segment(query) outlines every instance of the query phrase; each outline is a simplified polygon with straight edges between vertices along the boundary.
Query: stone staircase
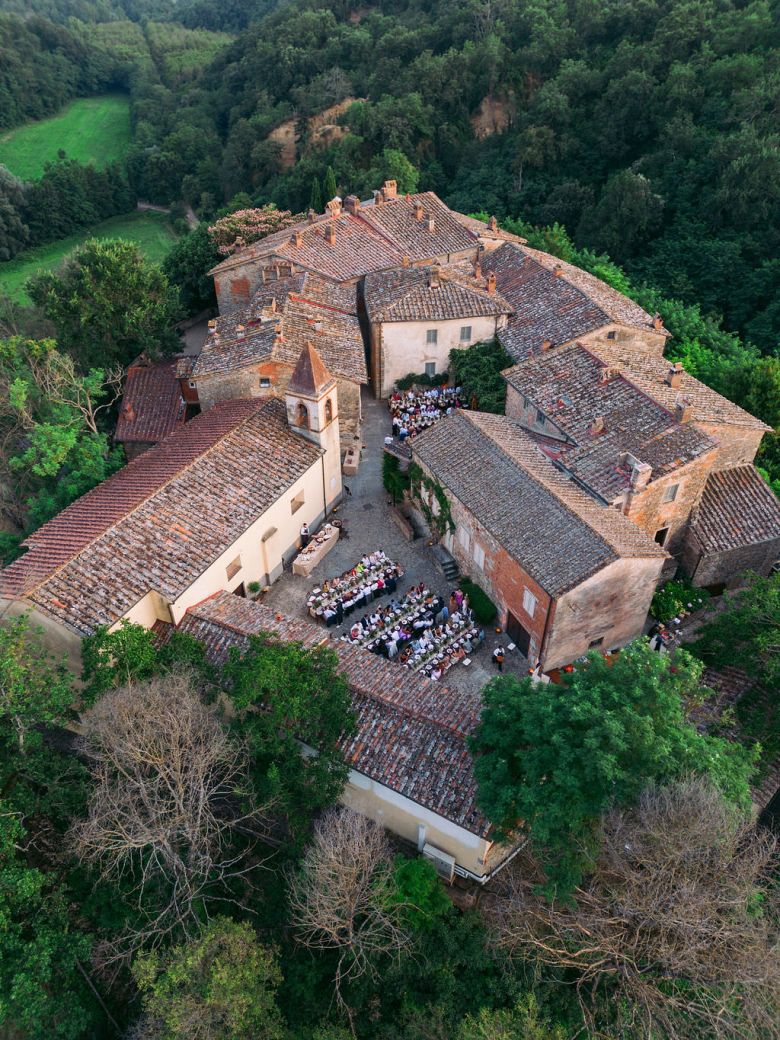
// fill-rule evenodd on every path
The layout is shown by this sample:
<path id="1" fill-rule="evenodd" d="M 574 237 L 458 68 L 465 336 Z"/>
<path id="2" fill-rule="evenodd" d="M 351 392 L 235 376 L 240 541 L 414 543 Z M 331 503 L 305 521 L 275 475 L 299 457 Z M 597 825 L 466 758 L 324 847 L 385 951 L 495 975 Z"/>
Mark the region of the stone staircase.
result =
<path id="1" fill-rule="evenodd" d="M 432 549 L 432 553 L 437 567 L 450 583 L 455 583 L 460 575 L 458 564 L 452 556 L 441 544 L 437 544 Z"/>

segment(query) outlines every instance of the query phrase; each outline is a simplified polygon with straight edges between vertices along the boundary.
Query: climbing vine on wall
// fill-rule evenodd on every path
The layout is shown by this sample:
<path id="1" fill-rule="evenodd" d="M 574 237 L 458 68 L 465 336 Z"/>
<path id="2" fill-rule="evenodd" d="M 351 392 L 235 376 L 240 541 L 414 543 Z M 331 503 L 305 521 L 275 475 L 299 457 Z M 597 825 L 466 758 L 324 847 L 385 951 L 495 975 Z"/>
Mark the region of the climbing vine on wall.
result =
<path id="1" fill-rule="evenodd" d="M 442 486 L 427 476 L 419 465 L 415 463 L 411 463 L 408 470 L 411 494 L 418 502 L 425 518 L 433 533 L 440 539 L 448 532 L 454 532 L 455 526 L 452 516 L 449 501 Z M 433 505 L 429 503 L 431 495 L 439 509 L 434 511 Z M 423 495 L 423 488 L 428 495 Z"/>

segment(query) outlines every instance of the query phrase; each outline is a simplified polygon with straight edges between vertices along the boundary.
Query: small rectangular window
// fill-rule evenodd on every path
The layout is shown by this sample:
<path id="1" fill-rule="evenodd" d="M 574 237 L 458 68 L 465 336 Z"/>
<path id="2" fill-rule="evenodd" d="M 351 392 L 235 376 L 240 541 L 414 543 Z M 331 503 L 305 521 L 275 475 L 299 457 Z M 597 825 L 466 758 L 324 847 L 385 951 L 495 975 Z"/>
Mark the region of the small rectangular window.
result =
<path id="1" fill-rule="evenodd" d="M 226 571 L 227 579 L 232 579 L 241 569 L 241 558 L 239 555 L 227 565 Z"/>
<path id="2" fill-rule="evenodd" d="M 434 376 L 436 373 L 436 362 L 425 362 L 425 374 L 428 376 Z"/>
<path id="3" fill-rule="evenodd" d="M 463 326 L 460 330 L 460 342 L 470 342 L 472 338 L 472 326 Z"/>
<path id="4" fill-rule="evenodd" d="M 536 414 L 536 422 L 542 425 L 545 421 L 545 414 L 541 410 L 537 409 Z"/>
<path id="5" fill-rule="evenodd" d="M 303 490 L 296 495 L 292 498 L 291 503 L 291 514 L 294 514 L 304 505 L 305 499 Z"/>
<path id="6" fill-rule="evenodd" d="M 674 484 L 666 487 L 664 491 L 663 498 L 664 503 L 672 502 L 676 499 L 680 484 Z"/>
<path id="7" fill-rule="evenodd" d="M 260 388 L 269 388 L 271 385 L 271 379 L 268 377 L 260 377 Z"/>
<path id="8" fill-rule="evenodd" d="M 529 617 L 533 617 L 537 603 L 537 599 L 531 591 L 526 588 L 523 595 L 523 608 Z"/>
<path id="9" fill-rule="evenodd" d="M 428 329 L 426 333 L 426 342 L 429 344 L 436 344 L 438 340 L 438 329 Z"/>
<path id="10" fill-rule="evenodd" d="M 589 642 L 589 648 L 596 648 L 602 645 L 605 637 L 600 637 Z"/>
<path id="11" fill-rule="evenodd" d="M 189 388 L 191 389 L 195 389 L 197 385 L 195 381 L 190 379 L 189 384 Z"/>
<path id="12" fill-rule="evenodd" d="M 612 340 L 616 339 L 616 333 L 614 330 L 607 333 L 607 339 Z"/>

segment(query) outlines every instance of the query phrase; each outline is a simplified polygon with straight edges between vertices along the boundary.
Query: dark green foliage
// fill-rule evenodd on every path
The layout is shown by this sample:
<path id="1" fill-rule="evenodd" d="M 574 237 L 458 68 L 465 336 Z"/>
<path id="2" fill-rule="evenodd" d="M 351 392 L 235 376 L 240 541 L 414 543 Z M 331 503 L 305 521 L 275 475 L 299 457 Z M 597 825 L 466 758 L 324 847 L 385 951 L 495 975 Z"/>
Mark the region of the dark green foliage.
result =
<path id="1" fill-rule="evenodd" d="M 236 728 L 248 742 L 252 760 L 252 774 L 260 799 L 277 798 L 276 810 L 285 814 L 294 839 L 302 839 L 313 814 L 336 801 L 346 781 L 348 770 L 337 744 L 340 735 L 354 733 L 355 719 L 347 682 L 336 669 L 338 659 L 332 651 L 322 647 L 306 650 L 299 643 L 284 643 L 263 635 L 251 637 L 243 657 L 234 647 L 223 675 L 237 713 Z M 318 750 L 317 755 L 303 756 L 300 742 Z"/>
<path id="2" fill-rule="evenodd" d="M 395 456 L 385 452 L 383 456 L 382 475 L 384 488 L 390 495 L 395 505 L 402 500 L 405 492 L 410 486 L 408 475 L 401 472 L 399 459 Z"/>
<path id="3" fill-rule="evenodd" d="M 201 225 L 180 238 L 166 258 L 162 266 L 163 271 L 172 286 L 178 290 L 180 302 L 185 313 L 192 316 L 205 309 L 216 307 L 216 298 L 213 277 L 208 274 L 209 270 L 223 259 L 210 237 L 206 223 Z"/>
<path id="4" fill-rule="evenodd" d="M 70 353 L 81 366 L 116 364 L 127 365 L 142 351 L 153 357 L 175 350 L 178 342 L 172 327 L 179 310 L 174 291 L 159 268 L 146 262 L 135 244 L 115 240 L 104 242 L 91 239 L 72 253 L 59 272 L 42 272 L 27 283 L 27 292 L 55 327 L 60 348 Z"/>
<path id="5" fill-rule="evenodd" d="M 425 386 L 432 386 L 436 387 L 445 385 L 448 381 L 448 372 L 431 375 L 424 373 L 409 373 L 396 381 L 395 387 L 401 391 L 405 391 L 416 385 Z"/>
<path id="6" fill-rule="evenodd" d="M 450 354 L 451 383 L 456 386 L 462 386 L 467 404 L 481 411 L 503 414 L 505 407 L 506 385 L 500 374 L 503 370 L 511 366 L 512 360 L 496 339 L 488 342 L 477 344 L 465 350 L 453 349 Z"/>
<path id="7" fill-rule="evenodd" d="M 651 603 L 650 614 L 658 621 L 666 623 L 682 613 L 700 609 L 707 603 L 710 597 L 706 590 L 695 588 L 685 579 L 675 579 L 667 582 L 656 590 Z"/>
<path id="8" fill-rule="evenodd" d="M 686 719 L 686 708 L 703 695 L 701 663 L 680 649 L 673 659 L 652 652 L 644 639 L 628 646 L 610 665 L 599 653 L 590 654 L 586 665 L 578 667 L 565 685 L 534 684 L 530 678 L 496 677 L 485 687 L 480 725 L 469 742 L 474 754 L 480 806 L 489 818 L 506 834 L 523 822 L 553 890 L 565 895 L 578 884 L 598 848 L 598 817 L 613 805 L 631 805 L 649 782 L 661 783 L 694 772 L 708 775 L 727 797 L 743 806 L 750 804 L 748 782 L 753 760 L 740 746 L 700 734 Z"/>
<path id="9" fill-rule="evenodd" d="M 12 259 L 29 241 L 29 229 L 22 216 L 25 196 L 23 184 L 4 167 L 0 165 L 0 261 Z"/>
<path id="10" fill-rule="evenodd" d="M 319 213 L 323 212 L 323 205 L 322 192 L 319 179 L 316 176 L 312 178 L 312 183 L 311 194 L 309 200 L 309 209 L 313 210 L 315 213 Z"/>
<path id="11" fill-rule="evenodd" d="M 459 582 L 461 590 L 468 595 L 470 608 L 474 611 L 475 619 L 482 625 L 488 625 L 495 619 L 497 612 L 497 607 L 484 591 L 475 583 L 467 577 L 462 577 Z"/>
<path id="12" fill-rule="evenodd" d="M 335 171 L 333 170 L 332 166 L 328 166 L 326 170 L 323 189 L 325 201 L 327 202 L 332 200 L 338 194 L 338 190 Z"/>

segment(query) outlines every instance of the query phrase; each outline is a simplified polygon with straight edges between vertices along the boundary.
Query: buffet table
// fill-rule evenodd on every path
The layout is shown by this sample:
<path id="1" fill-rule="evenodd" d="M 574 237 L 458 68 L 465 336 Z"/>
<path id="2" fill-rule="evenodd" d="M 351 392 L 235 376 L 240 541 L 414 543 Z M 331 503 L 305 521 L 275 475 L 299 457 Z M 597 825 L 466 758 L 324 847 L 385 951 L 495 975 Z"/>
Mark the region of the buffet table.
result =
<path id="1" fill-rule="evenodd" d="M 293 562 L 292 569 L 294 574 L 306 577 L 325 557 L 335 545 L 339 537 L 339 530 L 329 524 L 325 524 L 319 532 L 312 537 L 307 547 L 300 552 Z"/>

